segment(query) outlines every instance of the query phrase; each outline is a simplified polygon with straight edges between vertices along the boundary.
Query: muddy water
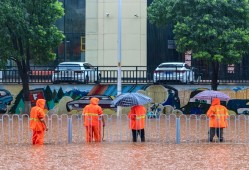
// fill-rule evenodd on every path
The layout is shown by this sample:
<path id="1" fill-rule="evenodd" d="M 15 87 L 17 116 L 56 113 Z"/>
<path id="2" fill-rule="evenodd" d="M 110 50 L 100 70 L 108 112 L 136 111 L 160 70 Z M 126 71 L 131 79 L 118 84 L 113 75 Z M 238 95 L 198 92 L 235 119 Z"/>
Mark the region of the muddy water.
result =
<path id="1" fill-rule="evenodd" d="M 84 138 L 85 131 L 82 126 L 75 126 L 73 129 L 74 133 L 73 144 L 63 144 L 67 142 L 67 124 L 62 121 L 62 127 L 56 124 L 58 119 L 53 121 L 52 125 L 45 136 L 45 145 L 40 147 L 31 145 L 31 134 L 28 130 L 27 119 L 24 123 L 24 131 L 18 143 L 19 138 L 15 134 L 20 132 L 18 121 L 13 118 L 13 134 L 14 138 L 8 142 L 8 135 L 5 136 L 0 147 L 0 170 L 31 170 L 36 169 L 47 170 L 79 170 L 91 169 L 98 170 L 141 170 L 152 170 L 156 169 L 169 170 L 201 170 L 205 169 L 210 170 L 234 170 L 249 169 L 249 151 L 247 123 L 239 122 L 239 132 L 236 124 L 231 122 L 229 127 L 225 132 L 225 143 L 211 143 L 207 142 L 207 125 L 205 120 L 201 121 L 197 124 L 195 120 L 191 120 L 190 127 L 186 127 L 185 119 L 182 119 L 181 128 L 181 144 L 175 144 L 175 127 L 174 120 L 168 125 L 163 120 L 159 123 L 154 119 L 148 121 L 146 132 L 146 143 L 132 143 L 130 139 L 125 137 L 120 140 L 117 140 L 116 128 L 125 130 L 122 135 L 129 135 L 130 131 L 127 127 L 127 121 L 120 122 L 116 126 L 116 120 L 108 121 L 105 131 L 105 141 L 101 143 L 94 143 L 86 144 Z M 4 120 L 5 123 L 0 127 L 4 126 L 4 133 L 9 134 L 8 127 L 12 127 L 12 123 L 6 124 L 10 121 Z M 79 128 L 83 137 L 77 136 Z M 77 121 L 74 119 L 74 125 L 77 125 Z M 189 143 L 183 142 L 189 138 Z M 248 144 L 234 144 L 242 142 Z M 168 143 L 167 137 L 171 137 L 170 138 Z M 61 144 L 57 139 L 61 139 Z"/>
<path id="2" fill-rule="evenodd" d="M 167 144 L 145 143 L 128 143 L 102 143 L 57 145 L 45 144 L 44 146 L 18 145 L 9 145 L 1 146 L 0 151 L 0 161 L 1 159 L 0 169 L 16 169 L 21 170 L 44 169 L 70 169 L 74 170 L 79 169 L 113 169 L 127 169 L 131 170 L 144 169 L 164 169 L 168 170 L 205 169 L 215 170 L 220 169 L 234 170 L 249 169 L 249 146 L 240 144 L 188 144 Z"/>

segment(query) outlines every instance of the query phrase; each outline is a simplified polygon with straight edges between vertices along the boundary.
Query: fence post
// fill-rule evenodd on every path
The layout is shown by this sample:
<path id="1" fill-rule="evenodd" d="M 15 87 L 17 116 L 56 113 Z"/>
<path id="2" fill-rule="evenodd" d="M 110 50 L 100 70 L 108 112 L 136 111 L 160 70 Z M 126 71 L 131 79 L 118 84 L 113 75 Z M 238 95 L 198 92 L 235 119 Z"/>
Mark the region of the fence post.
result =
<path id="1" fill-rule="evenodd" d="M 136 84 L 138 84 L 138 76 L 137 78 L 138 74 L 138 67 L 136 65 Z"/>
<path id="2" fill-rule="evenodd" d="M 68 142 L 69 144 L 72 143 L 72 117 L 69 117 L 68 120 Z"/>
<path id="3" fill-rule="evenodd" d="M 180 118 L 176 118 L 176 144 L 180 144 Z"/>

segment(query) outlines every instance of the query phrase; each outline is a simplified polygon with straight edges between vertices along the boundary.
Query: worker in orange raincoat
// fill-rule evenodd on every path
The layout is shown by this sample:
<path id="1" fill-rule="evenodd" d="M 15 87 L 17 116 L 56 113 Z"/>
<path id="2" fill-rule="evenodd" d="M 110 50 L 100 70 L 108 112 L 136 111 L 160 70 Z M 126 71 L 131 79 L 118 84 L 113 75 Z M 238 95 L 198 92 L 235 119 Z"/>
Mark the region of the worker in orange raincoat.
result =
<path id="1" fill-rule="evenodd" d="M 223 129 L 227 127 L 228 125 L 227 119 L 229 115 L 228 116 L 228 111 L 226 107 L 220 104 L 220 99 L 218 98 L 213 98 L 212 103 L 208 111 L 207 112 L 207 116 L 208 116 L 210 120 L 209 121 L 209 128 L 210 126 L 209 134 L 209 138 L 210 142 L 212 142 L 215 135 L 215 132 L 218 137 L 220 142 L 223 142 Z"/>
<path id="2" fill-rule="evenodd" d="M 101 142 L 101 125 L 103 126 L 103 127 L 105 126 L 105 122 L 103 116 L 102 117 L 103 112 L 102 108 L 98 105 L 99 101 L 99 99 L 94 97 L 90 99 L 90 104 L 87 105 L 83 110 L 82 114 L 84 117 L 84 124 L 86 128 L 86 142 L 92 142 L 94 138 L 95 143 L 96 142 Z M 102 121 L 102 125 L 101 123 L 101 119 Z"/>
<path id="3" fill-rule="evenodd" d="M 47 131 L 48 129 L 46 125 L 45 118 L 45 114 L 44 110 L 46 102 L 46 100 L 42 99 L 38 99 L 36 102 L 36 106 L 32 107 L 30 113 L 30 127 L 33 131 L 32 140 L 32 144 L 35 145 L 43 145 L 44 141 L 44 138 L 45 130 Z"/>
<path id="4" fill-rule="evenodd" d="M 135 105 L 137 106 L 133 106 L 128 114 L 128 118 L 130 118 L 130 128 L 132 131 L 133 142 L 137 142 L 137 138 L 139 134 L 141 138 L 141 142 L 145 142 L 145 133 L 144 129 L 145 125 L 146 109 L 144 106 L 140 105 Z"/>

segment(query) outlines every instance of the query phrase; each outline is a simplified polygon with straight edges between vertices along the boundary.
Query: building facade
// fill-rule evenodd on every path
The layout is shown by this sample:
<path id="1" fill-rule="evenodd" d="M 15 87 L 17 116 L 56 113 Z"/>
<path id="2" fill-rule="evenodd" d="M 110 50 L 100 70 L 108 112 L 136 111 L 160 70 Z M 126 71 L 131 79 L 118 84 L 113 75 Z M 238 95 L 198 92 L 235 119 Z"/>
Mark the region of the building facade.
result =
<path id="1" fill-rule="evenodd" d="M 85 0 L 58 0 L 63 3 L 63 6 L 65 10 L 65 14 L 64 17 L 57 21 L 56 25 L 57 25 L 59 29 L 63 32 L 65 36 L 65 40 L 61 43 L 59 47 L 55 50 L 57 54 L 57 58 L 56 62 L 58 63 L 64 61 L 85 61 L 85 45 L 84 47 L 85 41 L 85 8 L 86 10 Z"/>
<path id="2" fill-rule="evenodd" d="M 124 66 L 147 66 L 153 69 L 162 62 L 167 61 L 182 61 L 182 56 L 177 53 L 175 49 L 171 27 L 158 28 L 147 21 L 147 7 L 153 0 L 122 0 L 121 7 L 122 11 L 121 18 L 118 18 L 118 0 L 59 0 L 62 2 L 65 9 L 65 16 L 57 22 L 59 29 L 63 31 L 66 37 L 60 46 L 56 50 L 57 54 L 57 58 L 56 62 L 69 61 L 86 61 L 91 63 L 96 66 L 116 66 L 118 61 L 118 25 L 121 20 L 121 64 Z"/>
<path id="3" fill-rule="evenodd" d="M 94 65 L 105 66 L 116 66 L 118 61 L 117 57 L 118 53 L 118 24 L 121 20 L 121 64 L 127 66 L 134 65 L 141 66 L 147 66 L 147 31 L 146 27 L 147 15 L 146 11 L 147 7 L 147 0 L 122 0 L 121 6 L 122 10 L 121 16 L 119 19 L 118 12 L 118 0 L 86 0 L 86 60 Z"/>

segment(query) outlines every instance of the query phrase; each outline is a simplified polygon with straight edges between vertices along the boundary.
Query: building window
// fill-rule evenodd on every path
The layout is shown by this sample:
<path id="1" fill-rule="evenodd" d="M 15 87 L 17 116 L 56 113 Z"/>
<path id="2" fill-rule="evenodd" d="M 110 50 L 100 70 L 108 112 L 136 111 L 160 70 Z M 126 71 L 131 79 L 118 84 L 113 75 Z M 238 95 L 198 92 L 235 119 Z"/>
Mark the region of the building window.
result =
<path id="1" fill-rule="evenodd" d="M 84 53 L 85 49 L 85 36 L 81 36 L 81 51 L 83 51 Z"/>

